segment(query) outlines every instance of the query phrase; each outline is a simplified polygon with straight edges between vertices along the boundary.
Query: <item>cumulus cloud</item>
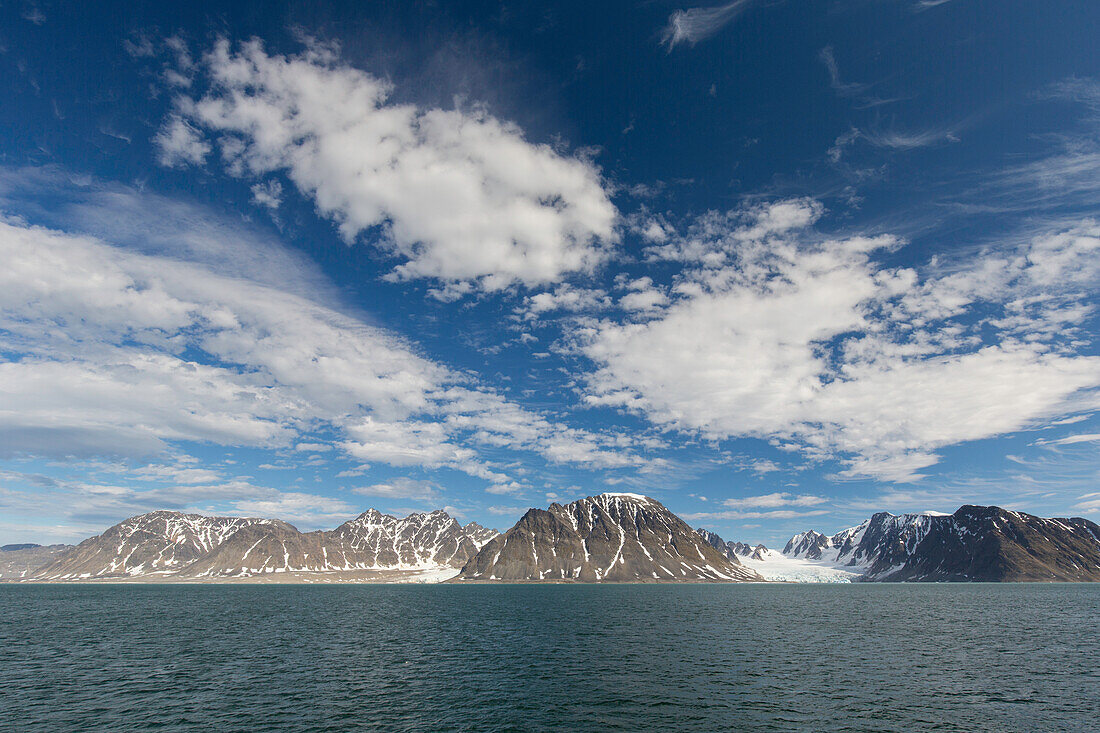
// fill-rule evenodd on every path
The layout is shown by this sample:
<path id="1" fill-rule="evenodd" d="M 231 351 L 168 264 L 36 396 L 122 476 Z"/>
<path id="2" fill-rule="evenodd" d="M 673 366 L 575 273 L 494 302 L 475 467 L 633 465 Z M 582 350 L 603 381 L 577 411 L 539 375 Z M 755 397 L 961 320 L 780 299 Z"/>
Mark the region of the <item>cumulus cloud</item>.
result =
<path id="1" fill-rule="evenodd" d="M 678 10 L 671 14 L 662 35 L 662 43 L 670 51 L 681 43 L 696 44 L 711 37 L 737 17 L 751 4 L 752 0 L 735 0 L 727 4 L 714 7 L 701 7 Z"/>
<path id="2" fill-rule="evenodd" d="M 172 167 L 202 164 L 211 150 L 211 146 L 190 123 L 178 116 L 172 116 L 153 137 L 159 152 L 158 158 L 161 165 Z"/>
<path id="3" fill-rule="evenodd" d="M 572 312 L 594 311 L 610 306 L 611 300 L 605 290 L 576 287 L 565 282 L 552 291 L 542 292 L 526 297 L 520 311 L 528 321 L 537 319 L 540 315 L 556 311 Z"/>
<path id="4" fill-rule="evenodd" d="M 652 279 L 648 277 L 643 277 L 629 283 L 627 287 L 628 293 L 620 298 L 619 306 L 626 311 L 639 312 L 647 312 L 656 310 L 668 303 L 668 297 L 662 290 L 654 286 Z"/>
<path id="5" fill-rule="evenodd" d="M 178 112 L 156 136 L 165 164 L 202 161 L 210 146 L 195 130 L 200 130 L 216 142 L 226 167 L 235 175 L 258 176 L 282 170 L 301 193 L 313 199 L 320 213 L 335 220 L 349 243 L 360 236 L 405 261 L 390 274 L 396 278 L 430 277 L 445 281 L 474 281 L 490 292 L 517 283 L 532 286 L 556 281 L 568 273 L 590 270 L 603 259 L 607 245 L 615 240 L 617 213 L 604 189 L 598 169 L 590 162 L 526 140 L 521 129 L 480 109 L 426 109 L 390 101 L 391 85 L 367 73 L 339 63 L 331 49 L 311 48 L 296 56 L 269 55 L 258 41 L 242 44 L 236 51 L 223 39 L 205 56 L 201 66 L 208 89 L 203 96 L 177 98 Z"/>
<path id="6" fill-rule="evenodd" d="M 815 458 L 840 458 L 848 463 L 846 473 L 900 481 L 919 479 L 921 470 L 937 462 L 937 448 L 1039 426 L 1042 422 L 1100 404 L 1100 357 L 1082 354 L 1082 325 L 1092 312 L 1087 298 L 1100 281 L 1100 227 L 1092 220 L 1032 239 L 1019 249 L 988 253 L 921 278 L 913 269 L 878 265 L 878 254 L 902 244 L 890 236 L 823 240 L 806 227 L 822 213 L 819 204 L 802 200 L 701 217 L 687 232 L 649 250 L 650 256 L 684 262 L 688 267 L 674 289 L 674 300 L 655 318 L 642 323 L 603 322 L 578 334 L 578 348 L 599 367 L 589 376 L 587 402 L 638 411 L 660 426 L 697 432 L 711 438 L 760 437 Z"/>

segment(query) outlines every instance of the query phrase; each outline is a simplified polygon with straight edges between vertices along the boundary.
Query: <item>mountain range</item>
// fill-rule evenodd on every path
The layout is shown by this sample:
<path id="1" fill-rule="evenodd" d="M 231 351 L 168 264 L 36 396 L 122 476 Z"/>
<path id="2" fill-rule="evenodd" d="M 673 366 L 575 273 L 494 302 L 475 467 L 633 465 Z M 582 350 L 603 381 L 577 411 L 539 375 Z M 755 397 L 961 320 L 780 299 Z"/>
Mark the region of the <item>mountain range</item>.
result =
<path id="1" fill-rule="evenodd" d="M 299 574 L 367 571 L 415 572 L 450 567 L 456 570 L 498 533 L 473 523 L 463 526 L 445 512 L 415 513 L 401 519 L 372 509 L 332 530 L 303 533 L 284 521 L 273 519 L 214 517 L 165 511 L 158 511 L 130 518 L 70 549 L 32 574 L 41 580 L 111 579 L 147 576 L 184 579 L 249 577 L 289 573 Z"/>
<path id="2" fill-rule="evenodd" d="M 842 581 L 846 582 L 963 581 L 1100 582 L 1100 526 L 1082 518 L 1049 519 L 1001 508 L 966 505 L 949 515 L 930 512 L 896 515 L 880 511 L 858 525 L 829 536 L 810 529 L 793 536 L 781 551 L 725 539 L 704 528 L 694 530 L 654 498 L 629 493 L 607 493 L 541 509 L 532 508 L 504 534 L 473 523 L 463 525 L 442 510 L 397 517 L 372 509 L 333 529 L 303 533 L 280 519 L 212 517 L 163 510 L 132 517 L 75 546 L 7 545 L 0 549 L 0 580 L 45 581 L 116 580 L 242 581 L 269 580 L 313 582 L 421 581 L 484 582 L 649 582 Z"/>
<path id="3" fill-rule="evenodd" d="M 894 515 L 880 511 L 861 524 L 828 537 L 812 530 L 792 537 L 783 550 L 783 555 L 860 570 L 859 581 L 1045 581 L 1100 582 L 1100 526 L 1082 518 L 1043 518 L 998 507 L 965 505 L 951 515 L 932 513 Z"/>

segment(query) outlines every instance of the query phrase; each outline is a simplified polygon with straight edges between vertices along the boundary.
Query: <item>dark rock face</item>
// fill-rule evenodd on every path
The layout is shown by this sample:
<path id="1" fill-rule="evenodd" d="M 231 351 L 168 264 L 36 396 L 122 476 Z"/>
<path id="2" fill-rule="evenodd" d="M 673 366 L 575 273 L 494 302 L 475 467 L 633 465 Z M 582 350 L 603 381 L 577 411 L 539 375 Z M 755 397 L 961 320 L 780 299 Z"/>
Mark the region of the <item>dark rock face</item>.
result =
<path id="1" fill-rule="evenodd" d="M 5 552 L 33 549 L 41 547 L 41 545 L 34 543 L 24 543 L 22 544 L 11 544 L 0 546 L 0 551 Z"/>
<path id="2" fill-rule="evenodd" d="M 863 570 L 862 581 L 1033 581 L 1100 582 L 1100 526 L 1085 519 L 1047 519 L 994 506 L 984 507 L 966 505 L 951 515 L 877 513 L 862 524 L 829 537 L 811 531 L 794 536 L 784 549 L 784 555 L 831 562 Z"/>
<path id="3" fill-rule="evenodd" d="M 783 553 L 789 556 L 810 559 L 820 559 L 825 548 L 829 547 L 829 538 L 817 532 L 812 530 L 793 536 L 784 548 Z"/>
<path id="4" fill-rule="evenodd" d="M 511 530 L 487 543 L 463 568 L 457 580 L 493 580 L 610 582 L 667 581 L 759 581 L 761 576 L 715 549 L 679 518 L 654 499 L 631 494 L 602 494 L 565 505 L 551 504 L 547 510 L 530 509 Z"/>
<path id="5" fill-rule="evenodd" d="M 868 574 L 871 578 L 894 581 L 923 581 L 1100 582 L 1100 526 L 1082 518 L 1063 518 L 1047 519 L 999 508 L 966 505 L 948 517 L 937 517 L 926 534 L 900 568 L 892 571 L 873 566 Z"/>
<path id="6" fill-rule="evenodd" d="M 34 574 L 37 579 L 65 580 L 166 574 L 185 578 L 243 576 L 265 573 L 347 570 L 400 570 L 447 566 L 460 568 L 488 538 L 491 531 L 474 524 L 470 534 L 446 512 L 416 513 L 402 519 L 370 510 L 331 531 L 303 533 L 281 520 L 207 517 L 170 512 L 156 512 L 131 518 L 84 542 Z"/>

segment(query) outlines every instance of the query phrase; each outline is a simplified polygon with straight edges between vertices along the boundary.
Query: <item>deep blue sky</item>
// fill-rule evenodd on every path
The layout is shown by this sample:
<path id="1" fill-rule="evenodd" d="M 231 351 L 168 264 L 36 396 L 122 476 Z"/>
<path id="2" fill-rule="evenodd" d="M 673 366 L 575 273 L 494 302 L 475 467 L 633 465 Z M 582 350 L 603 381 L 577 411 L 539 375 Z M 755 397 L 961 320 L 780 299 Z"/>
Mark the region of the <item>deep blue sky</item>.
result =
<path id="1" fill-rule="evenodd" d="M 1098 304 L 1100 156 L 1100 8 L 1095 3 L 950 0 L 743 1 L 691 8 L 672 3 L 380 3 L 6 4 L 0 11 L 0 240 L 7 265 L 0 311 L 0 541 L 76 540 L 134 513 L 160 508 L 280 516 L 305 528 L 330 526 L 371 506 L 397 513 L 445 506 L 464 520 L 506 528 L 527 508 L 610 490 L 641 491 L 728 537 L 777 544 L 808 526 L 834 532 L 875 511 L 953 510 L 963 503 L 996 503 L 1044 515 L 1100 513 Z"/>

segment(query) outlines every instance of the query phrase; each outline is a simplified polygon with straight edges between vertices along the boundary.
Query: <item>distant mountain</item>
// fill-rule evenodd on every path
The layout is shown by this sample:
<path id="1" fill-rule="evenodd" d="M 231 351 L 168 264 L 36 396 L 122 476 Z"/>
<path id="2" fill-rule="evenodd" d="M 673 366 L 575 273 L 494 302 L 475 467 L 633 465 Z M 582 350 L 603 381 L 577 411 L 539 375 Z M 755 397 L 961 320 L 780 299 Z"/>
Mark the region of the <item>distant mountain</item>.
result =
<path id="1" fill-rule="evenodd" d="M 400 519 L 372 509 L 330 531 L 303 533 L 282 520 L 216 517 L 161 511 L 133 517 L 67 551 L 33 574 L 38 579 L 69 580 L 77 579 L 166 575 L 184 578 L 248 576 L 270 573 L 366 570 L 408 570 L 447 567 L 460 568 L 496 532 L 472 523 L 468 530 L 444 512 L 416 513 Z"/>
<path id="2" fill-rule="evenodd" d="M 155 573 L 178 572 L 212 551 L 244 528 L 254 525 L 289 526 L 278 520 L 226 517 L 212 517 L 169 511 L 156 511 L 130 518 L 108 529 L 101 535 L 87 539 L 35 573 L 39 577 L 47 579 L 67 579 L 130 576 Z"/>
<path id="3" fill-rule="evenodd" d="M 859 581 L 1100 581 L 1100 526 L 1082 518 L 1047 519 L 994 506 L 987 507 L 966 505 L 950 515 L 932 513 L 893 515 L 881 511 L 857 526 L 828 537 L 812 530 L 793 536 L 782 551 L 785 556 L 859 571 Z"/>
<path id="4" fill-rule="evenodd" d="M 241 579 L 327 573 L 329 578 L 356 580 L 433 575 L 433 579 L 543 581 L 611 582 L 792 580 L 799 581 L 1043 581 L 1100 582 L 1100 526 L 1082 518 L 1048 519 L 996 507 L 964 506 L 951 515 L 932 513 L 893 515 L 882 511 L 856 526 L 829 536 L 812 530 L 793 536 L 782 551 L 723 539 L 707 529 L 693 530 L 657 500 L 636 494 L 610 493 L 529 511 L 503 535 L 474 523 L 464 526 L 441 510 L 398 518 L 372 509 L 332 530 L 303 533 L 284 521 L 273 519 L 217 517 L 162 511 L 132 517 L 75 546 L 5 546 L 0 552 L 0 580 L 73 580 L 123 578 Z"/>
<path id="5" fill-rule="evenodd" d="M 725 541 L 717 534 L 702 528 L 695 530 L 705 541 L 729 559 L 736 560 L 740 558 L 749 558 L 762 561 L 769 550 L 763 544 L 751 545 L 743 542 Z"/>
<path id="6" fill-rule="evenodd" d="M 71 545 L 61 544 L 45 546 L 31 543 L 6 545 L 0 548 L 0 580 L 18 579 L 23 578 L 52 560 L 61 553 L 72 548 Z"/>
<path id="7" fill-rule="evenodd" d="M 635 494 L 607 493 L 562 505 L 555 503 L 545 510 L 532 508 L 511 529 L 489 542 L 467 562 L 456 580 L 486 580 L 611 582 L 664 581 L 759 581 L 761 577 L 711 546 L 678 517 L 656 500 Z"/>

